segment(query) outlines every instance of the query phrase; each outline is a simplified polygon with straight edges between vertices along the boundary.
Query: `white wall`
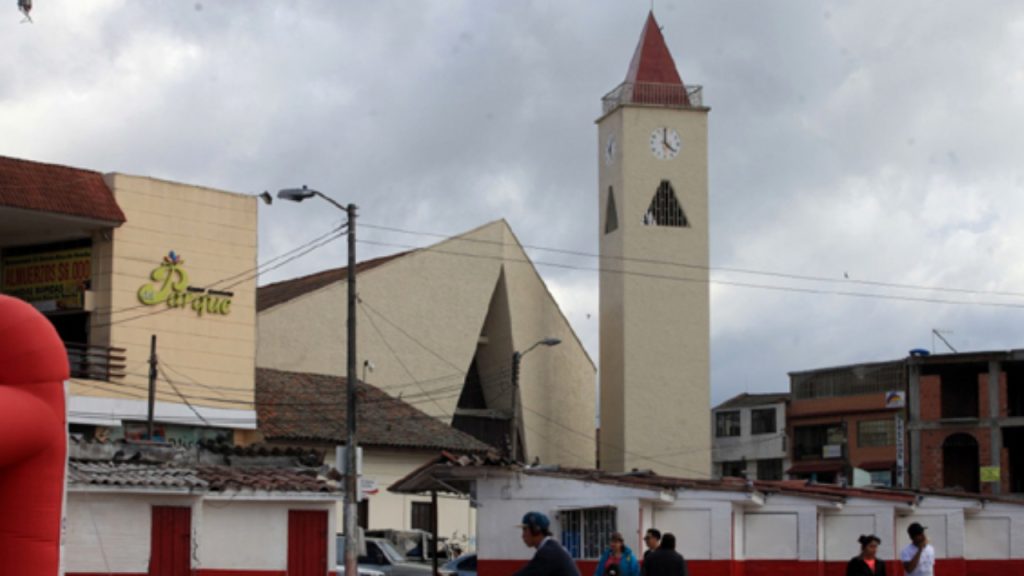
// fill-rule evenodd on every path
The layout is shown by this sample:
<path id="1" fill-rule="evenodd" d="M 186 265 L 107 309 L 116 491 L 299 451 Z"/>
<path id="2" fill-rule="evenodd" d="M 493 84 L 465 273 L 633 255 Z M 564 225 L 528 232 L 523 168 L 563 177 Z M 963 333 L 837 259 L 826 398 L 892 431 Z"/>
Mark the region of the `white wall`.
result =
<path id="1" fill-rule="evenodd" d="M 106 494 L 71 491 L 68 495 L 65 564 L 67 573 L 114 573 L 119 572 L 148 573 L 151 543 L 151 510 L 153 506 L 187 506 L 192 508 L 193 568 L 283 570 L 287 569 L 288 510 L 328 510 L 328 535 L 334 534 L 333 501 L 291 502 L 238 499 L 211 500 L 192 495 L 154 495 L 113 492 Z M 334 540 L 331 536 L 328 545 L 328 566 L 335 566 Z"/>
<path id="2" fill-rule="evenodd" d="M 328 567 L 336 566 L 334 538 L 335 533 L 334 502 L 298 502 L 227 500 L 205 500 L 202 505 L 201 525 L 195 551 L 199 568 L 233 569 L 238 570 L 286 570 L 288 559 L 288 510 L 324 510 L 328 517 Z"/>
<path id="3" fill-rule="evenodd" d="M 733 505 L 731 501 L 721 499 L 722 494 L 691 492 L 687 492 L 686 497 L 671 504 L 658 506 L 654 513 L 655 527 L 664 532 L 672 532 L 677 538 L 677 549 L 685 558 L 697 560 L 727 560 L 732 559 L 731 536 L 733 517 Z"/>
<path id="4" fill-rule="evenodd" d="M 118 572 L 147 573 L 149 568 L 151 521 L 151 509 L 153 505 L 172 506 L 189 506 L 193 508 L 193 533 L 195 532 L 196 504 L 199 498 L 192 496 L 157 496 L 116 493 L 106 494 L 95 494 L 70 491 L 67 500 L 67 531 L 65 541 L 65 560 L 66 572 L 91 572 L 95 573 Z"/>
<path id="5" fill-rule="evenodd" d="M 881 539 L 878 552 L 879 557 L 885 560 L 892 560 L 896 558 L 901 543 L 895 532 L 895 507 L 870 500 L 851 499 L 840 510 L 831 510 L 825 513 L 822 519 L 823 547 L 824 561 L 846 561 L 860 553 L 858 538 L 862 535 L 875 535 Z"/>
<path id="6" fill-rule="evenodd" d="M 998 503 L 986 503 L 984 509 L 965 516 L 965 558 L 970 559 L 993 559 L 1024 558 L 1024 511 L 1021 506 Z"/>
<path id="7" fill-rule="evenodd" d="M 379 490 L 377 494 L 367 495 L 369 511 L 368 529 L 411 529 L 411 510 L 413 502 L 430 502 L 430 495 L 408 495 L 389 492 L 387 487 L 438 456 L 433 451 L 392 449 L 363 447 L 363 478 L 375 481 Z M 438 529 L 441 537 L 453 538 L 461 544 L 464 550 L 476 549 L 476 511 L 471 508 L 468 498 L 450 494 L 438 493 Z M 336 511 L 336 523 L 341 533 L 343 525 L 343 506 L 339 504 Z M 335 467 L 335 452 L 328 449 L 324 464 Z"/>
<path id="8" fill-rule="evenodd" d="M 742 557 L 746 559 L 787 559 L 811 561 L 819 559 L 819 528 L 818 524 L 819 504 L 827 506 L 827 502 L 784 496 L 773 496 L 765 500 L 764 506 L 743 510 L 742 529 L 744 536 Z"/>
<path id="9" fill-rule="evenodd" d="M 640 508 L 640 495 L 657 498 L 657 492 L 581 482 L 576 480 L 522 475 L 485 478 L 478 482 L 477 498 L 480 502 L 478 513 L 478 556 L 484 559 L 529 559 L 533 552 L 522 543 L 519 530 L 516 526 L 528 511 L 540 511 L 551 519 L 551 530 L 557 539 L 561 531 L 558 513 L 562 510 L 595 507 L 615 507 L 617 527 L 628 543 L 636 542 L 641 533 Z M 642 555 L 642 550 L 638 549 L 637 553 Z"/>

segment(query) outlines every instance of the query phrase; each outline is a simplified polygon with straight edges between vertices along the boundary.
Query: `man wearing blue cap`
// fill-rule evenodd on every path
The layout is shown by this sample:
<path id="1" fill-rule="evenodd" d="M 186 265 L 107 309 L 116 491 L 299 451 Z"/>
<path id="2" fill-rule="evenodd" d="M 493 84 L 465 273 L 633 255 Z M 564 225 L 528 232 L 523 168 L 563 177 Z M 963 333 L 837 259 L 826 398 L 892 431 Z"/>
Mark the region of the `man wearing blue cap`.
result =
<path id="1" fill-rule="evenodd" d="M 512 576 L 580 576 L 580 572 L 570 554 L 553 538 L 549 529 L 550 522 L 547 516 L 539 512 L 533 511 L 525 514 L 519 526 L 522 530 L 522 540 L 529 547 L 536 549 L 535 556 L 522 568 Z"/>

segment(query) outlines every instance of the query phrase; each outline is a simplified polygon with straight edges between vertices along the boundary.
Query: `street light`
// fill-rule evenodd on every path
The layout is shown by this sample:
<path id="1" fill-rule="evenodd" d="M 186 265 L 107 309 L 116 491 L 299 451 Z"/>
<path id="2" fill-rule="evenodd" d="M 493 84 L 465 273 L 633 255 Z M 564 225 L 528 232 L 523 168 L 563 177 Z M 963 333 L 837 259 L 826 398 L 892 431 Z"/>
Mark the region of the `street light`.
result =
<path id="1" fill-rule="evenodd" d="M 553 347 L 561 343 L 561 339 L 549 337 L 536 342 L 523 352 L 515 351 L 512 358 L 512 409 L 511 454 L 511 459 L 515 462 L 519 462 L 518 455 L 519 415 L 517 402 L 518 400 L 518 392 L 520 368 L 521 361 L 524 356 L 539 346 Z"/>
<path id="2" fill-rule="evenodd" d="M 358 521 L 357 495 L 359 490 L 357 472 L 356 397 L 356 305 L 357 301 L 356 282 L 356 204 L 344 206 L 318 191 L 303 185 L 301 188 L 280 189 L 277 194 L 278 199 L 299 202 L 317 196 L 347 213 L 348 264 L 347 271 L 348 288 L 347 301 L 347 373 L 346 409 L 347 423 L 345 476 L 344 509 L 345 555 L 344 562 L 346 574 L 353 575 L 357 574 L 358 543 L 356 536 Z M 269 194 L 263 199 L 268 200 Z"/>

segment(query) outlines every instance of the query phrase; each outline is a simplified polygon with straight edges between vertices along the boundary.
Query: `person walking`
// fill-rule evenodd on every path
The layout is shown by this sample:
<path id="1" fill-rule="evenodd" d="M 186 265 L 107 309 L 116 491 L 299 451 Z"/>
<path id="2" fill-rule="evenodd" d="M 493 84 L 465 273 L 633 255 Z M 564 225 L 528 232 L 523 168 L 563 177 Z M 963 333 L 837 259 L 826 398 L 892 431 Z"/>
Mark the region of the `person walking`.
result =
<path id="1" fill-rule="evenodd" d="M 877 551 L 881 541 L 877 536 L 871 535 L 861 535 L 858 540 L 861 546 L 861 553 L 857 556 L 851 559 L 847 565 L 846 576 L 886 576 L 886 570 L 884 561 L 877 558 Z"/>
<path id="2" fill-rule="evenodd" d="M 911 543 L 904 547 L 900 554 L 900 559 L 903 564 L 905 576 L 934 576 L 935 553 L 934 549 L 929 543 L 925 532 L 927 528 L 916 522 L 908 526 L 908 534 L 911 539 Z"/>
<path id="3" fill-rule="evenodd" d="M 536 550 L 532 559 L 518 571 L 513 576 L 581 576 L 574 560 L 565 548 L 552 537 L 550 530 L 550 521 L 547 516 L 539 512 L 532 511 L 523 516 L 520 526 L 522 541 L 529 547 Z"/>
<path id="4" fill-rule="evenodd" d="M 610 536 L 609 545 L 600 558 L 593 576 L 639 576 L 640 572 L 639 564 L 633 552 L 624 542 L 622 534 L 614 531 Z"/>
<path id="5" fill-rule="evenodd" d="M 645 562 L 649 554 L 658 548 L 661 540 L 661 531 L 655 528 L 651 528 L 646 531 L 644 539 L 645 544 L 647 548 L 644 553 L 643 559 Z"/>
<path id="6" fill-rule="evenodd" d="M 675 551 L 676 543 L 675 535 L 666 532 L 662 537 L 658 548 L 646 556 L 641 572 L 643 576 L 688 576 L 687 566 L 684 558 Z"/>

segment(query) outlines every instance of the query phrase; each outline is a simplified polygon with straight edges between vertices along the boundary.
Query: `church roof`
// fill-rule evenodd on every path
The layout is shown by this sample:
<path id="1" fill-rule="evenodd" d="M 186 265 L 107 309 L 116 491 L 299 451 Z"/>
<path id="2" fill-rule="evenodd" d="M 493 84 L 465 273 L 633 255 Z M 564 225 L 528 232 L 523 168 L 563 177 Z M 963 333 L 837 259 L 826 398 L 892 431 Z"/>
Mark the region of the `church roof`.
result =
<path id="1" fill-rule="evenodd" d="M 682 86 L 683 84 L 676 67 L 654 15 L 650 12 L 642 32 L 635 52 L 631 61 L 625 82 L 635 84 L 649 83 Z"/>

